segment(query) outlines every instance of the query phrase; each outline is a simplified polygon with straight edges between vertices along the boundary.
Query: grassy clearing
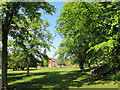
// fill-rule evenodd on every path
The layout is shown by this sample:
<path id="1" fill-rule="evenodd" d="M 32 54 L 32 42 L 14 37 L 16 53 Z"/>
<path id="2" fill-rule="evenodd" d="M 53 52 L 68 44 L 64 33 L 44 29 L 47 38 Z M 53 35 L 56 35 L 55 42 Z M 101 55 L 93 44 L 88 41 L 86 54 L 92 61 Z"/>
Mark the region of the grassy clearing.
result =
<path id="1" fill-rule="evenodd" d="M 39 68 L 41 69 L 31 68 L 30 71 L 30 75 L 32 76 L 26 76 L 26 71 L 14 71 L 9 69 L 8 72 L 8 84 L 10 88 L 118 88 L 118 83 L 116 82 L 110 81 L 106 81 L 98 79 L 94 79 L 93 77 L 89 75 L 89 70 L 88 68 L 85 72 L 81 73 L 79 68 L 77 67 L 65 67 L 63 68 Z"/>

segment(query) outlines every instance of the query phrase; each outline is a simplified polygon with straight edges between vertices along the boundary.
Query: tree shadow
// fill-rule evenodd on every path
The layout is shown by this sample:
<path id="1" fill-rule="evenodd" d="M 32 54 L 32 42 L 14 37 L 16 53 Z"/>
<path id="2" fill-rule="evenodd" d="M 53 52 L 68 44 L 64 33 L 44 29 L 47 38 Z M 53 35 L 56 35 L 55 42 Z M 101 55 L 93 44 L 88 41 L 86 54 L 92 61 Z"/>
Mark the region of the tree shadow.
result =
<path id="1" fill-rule="evenodd" d="M 10 74 L 10 73 L 6 75 L 11 76 L 13 76 L 26 74 L 27 73 L 16 73 Z"/>
<path id="2" fill-rule="evenodd" d="M 8 83 L 10 83 L 10 82 L 23 79 L 24 77 L 28 77 L 26 74 L 22 76 L 9 77 L 7 77 L 8 79 Z"/>
<path id="3" fill-rule="evenodd" d="M 33 68 L 29 68 L 30 71 L 38 70 L 38 68 L 34 68 L 33 70 Z M 25 70 L 20 70 L 23 71 L 27 71 L 27 69 L 23 69 Z"/>
<path id="4" fill-rule="evenodd" d="M 67 72 L 65 71 L 55 71 L 53 72 L 44 72 L 34 73 L 30 73 L 30 75 L 33 75 L 31 76 L 36 75 L 53 75 L 60 74 L 62 72 Z"/>
<path id="5" fill-rule="evenodd" d="M 70 87 L 82 87 L 84 85 L 96 85 L 102 83 L 100 84 L 105 84 L 105 82 L 95 82 L 100 80 L 102 79 L 94 78 L 93 77 L 95 76 L 92 76 L 86 73 L 88 70 L 92 70 L 90 69 L 85 70 L 87 71 L 81 72 L 79 70 L 73 71 L 71 71 L 65 74 L 60 73 L 63 72 L 67 72 L 65 71 L 61 71 L 49 72 L 45 72 L 31 73 L 31 76 L 28 77 L 33 78 L 31 77 L 33 76 L 37 76 L 35 77 L 42 75 L 44 76 L 42 77 L 35 78 L 28 80 L 30 81 L 21 82 L 10 85 L 9 84 L 9 88 L 34 88 L 38 89 L 45 88 L 50 88 L 54 89 L 58 88 L 56 89 L 61 88 L 66 88 L 66 89 Z M 9 81 L 12 82 L 10 81 L 15 81 L 16 79 L 19 80 L 23 79 L 23 78 L 28 76 L 23 75 L 25 76 L 12 77 L 14 78 L 10 77 L 8 77 Z M 78 79 L 76 82 L 76 78 L 77 79 L 81 77 L 81 79 L 84 75 L 84 78 L 82 80 L 78 81 Z"/>
<path id="6" fill-rule="evenodd" d="M 68 88 L 73 81 L 74 80 L 75 80 L 80 77 L 84 75 L 89 75 L 85 73 L 81 73 L 78 71 L 72 71 L 66 74 L 59 74 L 62 72 L 57 71 L 59 72 L 49 72 L 35 73 L 31 74 L 32 76 L 45 75 L 44 77 L 40 78 L 33 79 L 29 81 L 26 82 L 16 83 L 8 86 L 11 88 L 21 88 L 19 87 L 25 88 L 29 87 L 30 88 Z M 19 80 L 24 78 L 25 77 L 27 76 L 22 76 L 13 78 L 8 77 L 9 81 L 12 81 L 16 79 Z M 83 84 L 84 83 L 79 83 L 79 86 L 82 86 Z M 78 86 L 78 84 L 74 85 L 77 86 Z M 65 72 L 64 70 L 63 72 Z"/>
<path id="7" fill-rule="evenodd" d="M 14 76 L 12 77 L 7 77 L 8 79 L 8 83 L 10 83 L 10 82 L 23 79 L 24 77 L 28 77 L 27 74 L 25 73 L 15 73 L 13 74 L 8 74 L 8 76 Z M 57 71 L 53 72 L 44 72 L 34 73 L 30 73 L 30 76 L 29 77 L 36 76 L 43 75 L 47 76 L 45 75 L 56 75 L 60 73 L 60 72 L 64 72 L 66 71 L 62 71 L 58 72 L 60 71 Z M 22 76 L 19 76 L 20 75 Z"/>
<path id="8" fill-rule="evenodd" d="M 100 85 L 101 84 L 102 85 L 111 83 L 111 81 L 107 80 L 106 80 L 98 75 L 93 76 L 95 75 L 90 76 L 92 75 L 88 75 L 87 78 L 83 79 L 79 81 L 74 81 L 72 82 L 76 84 L 74 85 L 74 84 L 70 86 L 72 86 L 78 85 L 79 88 L 80 87 L 82 86 L 79 86 L 79 84 L 82 85 L 86 85 L 86 86 L 90 85 L 88 86 L 93 85 Z M 114 85 L 118 83 L 119 82 L 114 82 Z"/>

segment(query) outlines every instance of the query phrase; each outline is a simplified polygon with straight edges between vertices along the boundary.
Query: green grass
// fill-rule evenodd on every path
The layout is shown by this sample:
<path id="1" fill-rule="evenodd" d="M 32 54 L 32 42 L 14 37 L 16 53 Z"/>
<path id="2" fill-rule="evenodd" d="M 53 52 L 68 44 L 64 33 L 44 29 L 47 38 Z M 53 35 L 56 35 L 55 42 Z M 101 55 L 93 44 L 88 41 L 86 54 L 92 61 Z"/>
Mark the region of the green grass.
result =
<path id="1" fill-rule="evenodd" d="M 26 72 L 28 71 L 14 71 L 10 69 L 8 71 L 8 84 L 10 88 L 118 88 L 118 84 L 117 82 L 109 81 L 105 81 L 100 79 L 96 79 L 89 75 L 90 73 L 89 69 L 84 72 L 81 73 L 79 68 L 77 67 L 65 67 L 63 68 L 42 68 L 38 69 L 34 68 L 31 68 L 30 72 L 30 76 L 26 76 Z"/>

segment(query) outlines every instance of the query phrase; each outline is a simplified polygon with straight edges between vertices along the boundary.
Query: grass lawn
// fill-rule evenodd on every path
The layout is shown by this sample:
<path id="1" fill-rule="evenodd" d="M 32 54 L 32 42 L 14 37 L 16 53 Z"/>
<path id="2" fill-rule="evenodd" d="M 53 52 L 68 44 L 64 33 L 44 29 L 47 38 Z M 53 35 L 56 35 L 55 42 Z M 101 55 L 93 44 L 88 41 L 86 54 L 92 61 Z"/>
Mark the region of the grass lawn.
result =
<path id="1" fill-rule="evenodd" d="M 93 76 L 88 75 L 90 74 L 90 73 L 89 69 L 82 73 L 80 71 L 79 67 L 66 67 L 62 68 L 38 68 L 40 69 L 32 68 L 30 70 L 30 76 L 26 76 L 26 72 L 28 71 L 14 71 L 10 69 L 8 71 L 8 84 L 10 88 L 118 88 L 118 83 L 114 81 L 115 82 L 111 81 L 106 81 L 99 79 L 94 79 Z"/>

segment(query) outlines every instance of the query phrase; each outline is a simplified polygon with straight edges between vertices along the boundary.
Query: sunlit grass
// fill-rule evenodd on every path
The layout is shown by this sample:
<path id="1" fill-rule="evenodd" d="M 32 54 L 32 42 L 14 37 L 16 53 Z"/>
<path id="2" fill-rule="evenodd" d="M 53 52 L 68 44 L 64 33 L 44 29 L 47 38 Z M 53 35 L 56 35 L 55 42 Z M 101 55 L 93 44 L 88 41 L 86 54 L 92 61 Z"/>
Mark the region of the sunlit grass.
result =
<path id="1" fill-rule="evenodd" d="M 90 77 L 90 72 L 89 70 L 85 72 L 82 72 L 81 74 L 79 67 L 66 67 L 62 68 L 36 68 L 38 69 L 34 68 L 30 68 L 30 76 L 26 76 L 26 72 L 28 71 L 14 71 L 11 69 L 8 70 L 8 84 L 10 88 L 15 88 L 13 87 L 20 88 L 118 88 L 118 83 L 116 82 L 111 81 L 95 80 L 94 80 L 91 75 Z"/>

